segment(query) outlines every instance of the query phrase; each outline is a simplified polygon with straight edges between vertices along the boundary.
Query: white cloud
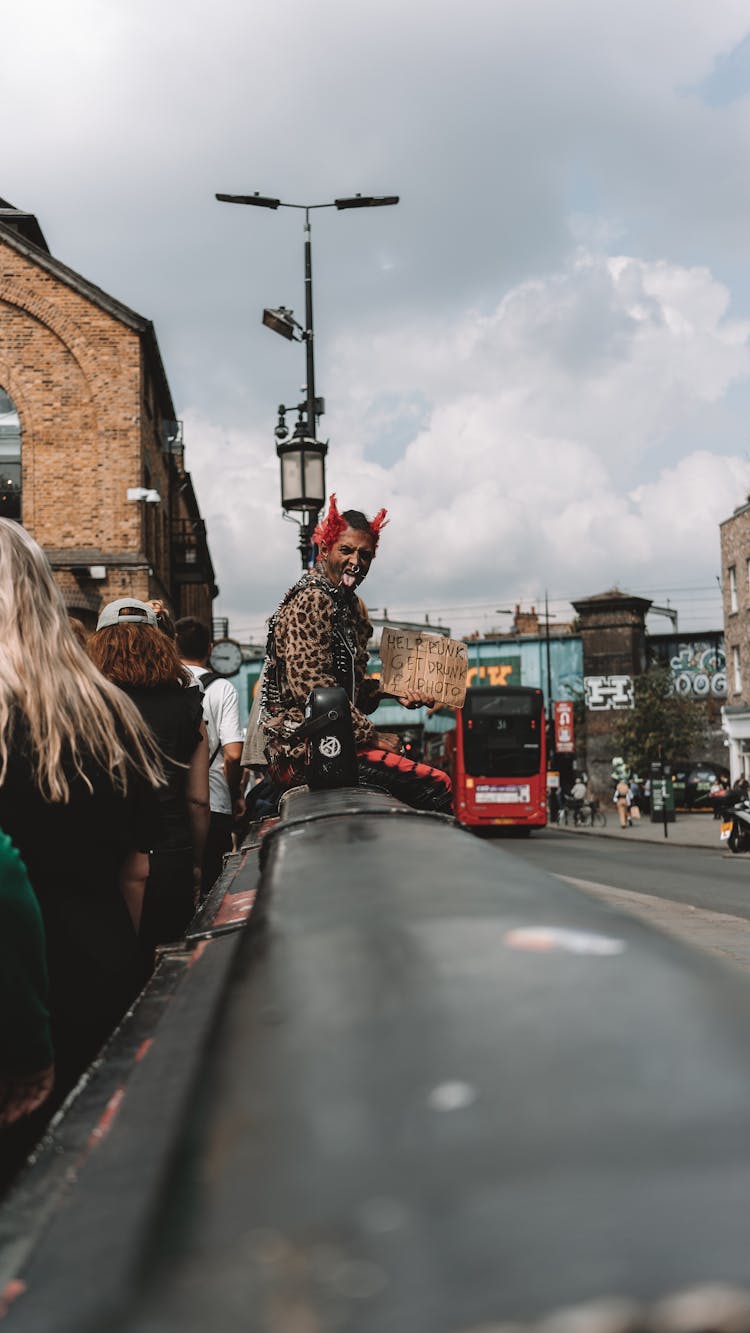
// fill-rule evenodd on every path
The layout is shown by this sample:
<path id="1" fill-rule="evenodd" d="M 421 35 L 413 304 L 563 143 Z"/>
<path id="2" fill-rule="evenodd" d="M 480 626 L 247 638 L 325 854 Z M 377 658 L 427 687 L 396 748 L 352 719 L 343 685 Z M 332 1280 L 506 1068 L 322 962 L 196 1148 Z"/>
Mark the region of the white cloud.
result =
<path id="1" fill-rule="evenodd" d="M 728 317 L 728 293 L 705 269 L 579 254 L 566 271 L 516 286 L 488 316 L 470 312 L 438 336 L 420 324 L 366 346 L 351 335 L 337 342 L 335 374 L 350 390 L 335 415 L 328 481 L 341 500 L 373 511 L 385 503 L 393 514 L 368 586 L 379 605 L 453 605 L 460 599 L 491 602 L 538 592 L 549 583 L 557 596 L 576 596 L 608 586 L 684 582 L 685 571 L 714 571 L 718 557 L 717 523 L 731 512 L 748 485 L 748 462 L 704 447 L 673 465 L 660 452 L 663 438 L 750 373 L 750 323 Z M 214 506 L 218 525 L 209 530 L 219 563 L 233 572 L 224 581 L 238 615 L 244 598 L 269 611 L 280 590 L 279 573 L 290 569 L 290 534 L 272 514 L 279 490 L 271 439 L 227 437 L 195 420 L 190 426 L 191 449 L 209 522 Z M 400 417 L 406 445 L 388 459 L 379 448 L 378 432 Z M 242 550 L 252 554 L 252 580 L 238 577 Z M 384 409 L 367 394 L 372 382 L 382 386 Z M 220 518 L 228 489 L 235 499 L 228 522 Z"/>
<path id="2" fill-rule="evenodd" d="M 339 0 L 248 5 L 242 0 L 114 0 L 104 7 L 96 0 L 30 0 L 4 14 L 6 102 L 22 109 L 5 146 L 0 194 L 37 213 L 55 255 L 155 321 L 217 567 L 222 610 L 245 625 L 270 609 L 297 569 L 295 532 L 279 520 L 278 479 L 272 432 L 277 402 L 297 402 L 303 356 L 259 327 L 263 304 L 302 305 L 301 217 L 216 205 L 214 191 L 262 191 L 312 203 L 359 190 L 401 193 L 399 209 L 313 215 L 318 387 L 328 401 L 329 481 L 346 498 L 394 510 L 371 581 L 376 602 L 505 602 L 548 586 L 561 595 L 592 591 L 610 581 L 713 577 L 718 523 L 746 492 L 744 444 L 748 414 L 747 162 L 750 145 L 750 97 L 711 105 L 700 89 L 748 32 L 746 0 L 534 0 L 466 0 L 436 8 L 426 0 L 384 0 L 370 7 Z"/>
<path id="3" fill-rule="evenodd" d="M 750 321 L 728 318 L 729 292 L 704 269 L 688 269 L 666 263 L 580 253 L 566 271 L 519 284 L 487 316 L 469 312 L 445 330 L 417 324 L 366 343 L 348 336 L 337 341 L 333 375 L 349 387 L 350 409 L 341 434 L 347 438 L 369 424 L 365 385 L 378 384 L 387 395 L 413 394 L 416 388 L 438 409 L 445 401 L 462 401 L 478 393 L 500 414 L 500 426 L 586 441 L 615 466 L 625 451 L 631 459 L 650 448 L 696 406 L 720 399 L 732 383 L 750 372 Z"/>

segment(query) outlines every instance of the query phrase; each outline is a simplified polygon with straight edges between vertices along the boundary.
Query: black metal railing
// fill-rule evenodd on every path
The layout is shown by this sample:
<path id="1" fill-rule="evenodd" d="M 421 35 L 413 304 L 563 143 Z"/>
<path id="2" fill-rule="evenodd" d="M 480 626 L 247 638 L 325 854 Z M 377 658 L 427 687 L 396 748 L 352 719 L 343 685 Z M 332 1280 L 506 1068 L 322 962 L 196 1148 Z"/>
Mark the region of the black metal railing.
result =
<path id="1" fill-rule="evenodd" d="M 172 564 L 177 580 L 201 582 L 211 577 L 211 567 L 206 538 L 205 523 L 201 520 L 193 520 L 179 519 L 172 522 Z"/>

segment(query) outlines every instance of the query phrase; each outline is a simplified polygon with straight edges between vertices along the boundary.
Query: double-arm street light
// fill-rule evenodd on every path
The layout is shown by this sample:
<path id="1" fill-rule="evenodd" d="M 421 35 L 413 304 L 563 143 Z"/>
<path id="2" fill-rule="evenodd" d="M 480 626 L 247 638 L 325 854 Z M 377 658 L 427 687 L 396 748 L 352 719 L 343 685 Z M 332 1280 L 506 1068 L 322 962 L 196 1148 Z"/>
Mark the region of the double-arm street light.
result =
<path id="1" fill-rule="evenodd" d="M 315 209 L 335 208 L 339 210 L 396 205 L 399 201 L 398 196 L 354 196 L 320 204 L 291 204 L 255 193 L 250 195 L 235 195 L 216 193 L 216 200 L 271 209 L 292 208 L 304 211 L 305 328 L 294 319 L 293 311 L 283 306 L 263 309 L 262 323 L 287 339 L 304 342 L 306 346 L 306 380 L 304 401 L 295 406 L 298 417 L 292 438 L 285 420 L 288 407 L 280 405 L 275 433 L 281 470 L 281 503 L 287 515 L 300 514 L 300 548 L 303 568 L 308 568 L 312 559 L 312 534 L 326 497 L 325 478 L 325 460 L 328 444 L 317 439 L 317 421 L 324 411 L 324 399 L 316 397 L 315 384 L 310 212 Z"/>

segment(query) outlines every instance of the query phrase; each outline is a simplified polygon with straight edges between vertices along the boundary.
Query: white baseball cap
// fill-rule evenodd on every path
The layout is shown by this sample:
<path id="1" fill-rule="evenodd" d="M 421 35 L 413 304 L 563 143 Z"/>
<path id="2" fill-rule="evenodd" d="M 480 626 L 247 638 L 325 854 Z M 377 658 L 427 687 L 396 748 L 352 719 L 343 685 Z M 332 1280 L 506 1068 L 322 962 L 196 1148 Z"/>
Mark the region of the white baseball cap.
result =
<path id="1" fill-rule="evenodd" d="M 97 631 L 106 627 L 114 626 L 123 623 L 140 623 L 152 625 L 158 627 L 157 617 L 152 607 L 136 599 L 128 598 L 122 598 L 106 605 L 100 613 L 96 627 Z"/>

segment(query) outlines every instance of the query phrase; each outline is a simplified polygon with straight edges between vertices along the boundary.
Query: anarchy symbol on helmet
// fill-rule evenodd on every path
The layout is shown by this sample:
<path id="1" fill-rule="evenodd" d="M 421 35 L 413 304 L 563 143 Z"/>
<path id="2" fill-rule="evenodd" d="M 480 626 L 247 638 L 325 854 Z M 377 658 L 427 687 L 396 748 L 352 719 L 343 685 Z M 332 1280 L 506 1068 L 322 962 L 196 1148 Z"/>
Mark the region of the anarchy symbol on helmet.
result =
<path id="1" fill-rule="evenodd" d="M 331 759 L 337 757 L 341 751 L 341 743 L 335 735 L 330 735 L 322 738 L 319 744 L 319 752 L 326 758 Z"/>

